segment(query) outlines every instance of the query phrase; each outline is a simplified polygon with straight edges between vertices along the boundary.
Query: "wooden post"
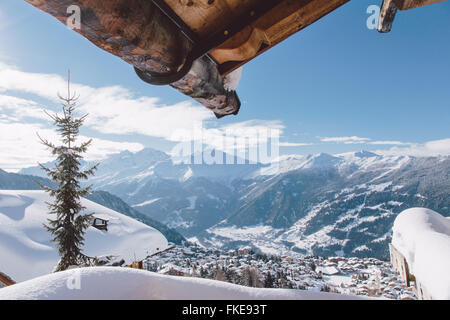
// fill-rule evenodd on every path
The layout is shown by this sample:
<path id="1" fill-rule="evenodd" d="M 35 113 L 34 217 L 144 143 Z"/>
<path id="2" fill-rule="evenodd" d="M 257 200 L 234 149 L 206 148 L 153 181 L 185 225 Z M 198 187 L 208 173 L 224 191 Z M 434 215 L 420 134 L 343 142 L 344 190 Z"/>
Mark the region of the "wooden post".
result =
<path id="1" fill-rule="evenodd" d="M 447 0 L 383 0 L 382 6 L 380 12 L 378 30 L 381 33 L 387 33 L 391 31 L 392 25 L 398 10 L 407 10 L 433 4 L 436 3 L 445 1 Z"/>
<path id="2" fill-rule="evenodd" d="M 393 0 L 383 0 L 382 6 L 380 12 L 379 20 L 378 25 L 378 31 L 381 33 L 387 33 L 391 31 L 392 25 L 396 15 L 398 9 L 397 8 Z"/>

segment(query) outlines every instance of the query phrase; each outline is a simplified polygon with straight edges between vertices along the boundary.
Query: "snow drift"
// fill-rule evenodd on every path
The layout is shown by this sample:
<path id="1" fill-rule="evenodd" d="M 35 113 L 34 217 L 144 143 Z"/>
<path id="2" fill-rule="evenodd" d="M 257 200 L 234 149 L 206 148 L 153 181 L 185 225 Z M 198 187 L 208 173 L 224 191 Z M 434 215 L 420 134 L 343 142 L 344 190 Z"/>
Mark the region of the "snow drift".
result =
<path id="1" fill-rule="evenodd" d="M 432 210 L 421 208 L 415 208 L 406 210 L 399 214 L 394 223 L 392 243 L 397 250 L 400 251 L 407 261 L 410 271 L 428 290 L 434 299 L 450 299 L 450 219 L 446 218 Z"/>
<path id="2" fill-rule="evenodd" d="M 8 191 L 0 190 L 0 270 L 18 282 L 26 280 L 52 272 L 59 259 L 55 245 L 51 240 L 51 235 L 44 229 L 43 225 L 51 215 L 49 215 L 46 202 L 50 202 L 51 198 L 44 191 Z M 85 237 L 84 253 L 89 256 L 96 256 L 113 255 L 124 259 L 127 263 L 144 258 L 150 254 L 168 247 L 168 243 L 165 237 L 158 231 L 140 222 L 83 198 L 81 203 L 87 208 L 85 213 L 93 213 L 97 217 L 109 220 L 108 231 L 102 231 L 93 227 L 89 228 Z"/>
<path id="3" fill-rule="evenodd" d="M 51 274 L 8 287 L 0 289 L 0 300 L 129 300 L 245 300 L 328 300 L 364 299 L 361 297 L 329 293 L 287 289 L 269 289 L 251 288 L 223 282 L 196 278 L 168 276 L 140 270 L 116 267 L 90 267 L 70 270 Z"/>

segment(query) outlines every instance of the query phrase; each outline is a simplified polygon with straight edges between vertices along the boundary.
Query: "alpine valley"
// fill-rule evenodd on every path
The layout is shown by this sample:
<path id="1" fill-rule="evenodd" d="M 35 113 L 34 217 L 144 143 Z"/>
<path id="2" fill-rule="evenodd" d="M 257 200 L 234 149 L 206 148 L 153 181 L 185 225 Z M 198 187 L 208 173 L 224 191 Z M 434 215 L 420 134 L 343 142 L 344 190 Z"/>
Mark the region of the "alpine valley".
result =
<path id="1" fill-rule="evenodd" d="M 94 197 L 103 205 L 120 211 L 127 206 L 130 215 L 141 216 L 139 220 L 148 218 L 159 223 L 169 230 L 173 229 L 190 241 L 203 246 L 227 250 L 248 246 L 269 254 L 298 254 L 324 256 L 347 256 L 387 258 L 389 254 L 388 246 L 394 219 L 403 210 L 414 207 L 425 207 L 439 212 L 445 216 L 450 216 L 450 156 L 436 157 L 386 156 L 364 151 L 337 155 L 321 154 L 305 156 L 283 156 L 270 164 L 236 164 L 232 165 L 175 163 L 168 154 L 152 149 L 145 149 L 137 153 L 125 152 L 113 155 L 102 161 L 96 174 L 89 182 L 95 188 L 109 193 L 97 193 Z M 37 167 L 21 170 L 22 175 L 43 176 L 43 172 Z M 14 180 L 22 179 L 20 175 L 15 175 Z M 178 241 L 183 238 L 177 234 Z"/>

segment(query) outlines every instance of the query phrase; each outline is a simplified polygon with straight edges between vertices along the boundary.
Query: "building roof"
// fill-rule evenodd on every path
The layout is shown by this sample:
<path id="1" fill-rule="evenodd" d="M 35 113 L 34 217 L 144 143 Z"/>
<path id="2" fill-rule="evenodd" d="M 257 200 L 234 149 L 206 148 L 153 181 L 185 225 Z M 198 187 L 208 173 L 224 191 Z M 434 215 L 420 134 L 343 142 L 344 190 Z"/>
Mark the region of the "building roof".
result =
<path id="1" fill-rule="evenodd" d="M 7 286 L 9 286 L 14 284 L 17 283 L 8 276 L 4 273 L 0 271 L 0 282 L 1 282 Z"/>

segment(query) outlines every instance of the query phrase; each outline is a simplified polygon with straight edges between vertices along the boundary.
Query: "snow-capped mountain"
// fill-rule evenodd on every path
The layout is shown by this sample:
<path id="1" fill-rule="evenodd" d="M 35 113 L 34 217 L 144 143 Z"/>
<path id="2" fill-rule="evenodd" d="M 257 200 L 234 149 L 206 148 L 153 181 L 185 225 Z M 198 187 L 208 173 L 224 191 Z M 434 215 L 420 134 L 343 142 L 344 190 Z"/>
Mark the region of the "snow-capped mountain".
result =
<path id="1" fill-rule="evenodd" d="M 450 216 L 450 157 L 419 158 L 404 156 L 384 156 L 365 151 L 335 155 L 323 154 L 304 156 L 283 156 L 269 164 L 237 165 L 175 164 L 168 155 L 158 151 L 147 149 L 135 154 L 127 152 L 116 155 L 102 162 L 95 178 L 90 181 L 95 187 L 117 195 L 139 211 L 174 228 L 185 236 L 203 245 L 228 249 L 249 245 L 267 252 L 296 252 L 308 254 L 387 257 L 392 225 L 397 214 L 411 207 L 426 207 L 440 212 L 445 216 Z M 23 173 L 37 173 L 35 169 L 26 169 Z"/>
<path id="2" fill-rule="evenodd" d="M 0 270 L 19 282 L 50 273 L 59 261 L 58 253 L 54 243 L 50 241 L 52 236 L 42 227 L 49 217 L 46 203 L 51 201 L 50 197 L 43 191 L 11 191 L 0 190 Z M 108 229 L 103 231 L 90 226 L 85 236 L 84 253 L 89 256 L 96 257 L 111 255 L 123 260 L 128 264 L 136 260 L 143 259 L 149 255 L 167 248 L 168 244 L 167 239 L 158 231 L 146 225 L 131 218 L 97 204 L 86 199 L 82 199 L 82 203 L 86 208 L 85 212 L 94 213 L 95 217 L 108 220 Z"/>

